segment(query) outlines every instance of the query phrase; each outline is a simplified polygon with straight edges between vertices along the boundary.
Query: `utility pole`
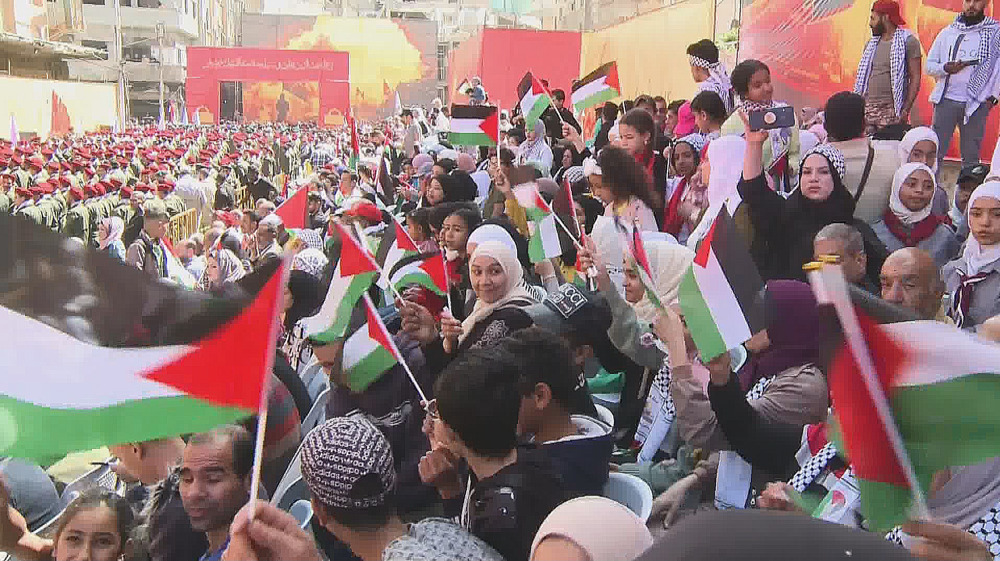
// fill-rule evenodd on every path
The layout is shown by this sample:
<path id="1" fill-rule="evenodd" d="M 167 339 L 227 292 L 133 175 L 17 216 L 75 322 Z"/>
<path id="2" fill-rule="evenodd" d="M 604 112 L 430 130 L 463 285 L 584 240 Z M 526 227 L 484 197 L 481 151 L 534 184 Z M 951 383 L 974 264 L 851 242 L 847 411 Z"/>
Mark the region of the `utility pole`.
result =
<path id="1" fill-rule="evenodd" d="M 114 38 L 116 55 L 118 58 L 119 69 L 118 84 L 118 94 L 119 108 L 118 127 L 119 131 L 124 131 L 127 118 L 126 93 L 126 82 L 123 38 L 120 0 L 113 0 L 115 13 L 115 31 Z"/>
<path id="2" fill-rule="evenodd" d="M 156 23 L 156 32 L 158 44 L 159 80 L 159 126 L 164 129 L 166 125 L 166 120 L 164 100 L 164 54 L 163 41 L 165 33 L 165 26 L 162 22 Z"/>

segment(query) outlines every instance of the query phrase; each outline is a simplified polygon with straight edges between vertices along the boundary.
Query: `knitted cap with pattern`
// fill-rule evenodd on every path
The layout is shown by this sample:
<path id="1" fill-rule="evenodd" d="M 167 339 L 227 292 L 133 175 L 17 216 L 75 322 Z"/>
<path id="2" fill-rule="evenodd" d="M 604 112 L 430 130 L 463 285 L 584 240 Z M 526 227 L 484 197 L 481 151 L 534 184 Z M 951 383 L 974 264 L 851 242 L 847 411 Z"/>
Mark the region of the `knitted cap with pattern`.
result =
<path id="1" fill-rule="evenodd" d="M 329 507 L 344 509 L 366 509 L 383 505 L 393 488 L 395 477 L 393 458 L 390 444 L 381 431 L 365 418 L 358 416 L 335 418 L 327 421 L 309 433 L 302 442 L 301 471 L 304 479 L 312 494 L 323 504 Z"/>

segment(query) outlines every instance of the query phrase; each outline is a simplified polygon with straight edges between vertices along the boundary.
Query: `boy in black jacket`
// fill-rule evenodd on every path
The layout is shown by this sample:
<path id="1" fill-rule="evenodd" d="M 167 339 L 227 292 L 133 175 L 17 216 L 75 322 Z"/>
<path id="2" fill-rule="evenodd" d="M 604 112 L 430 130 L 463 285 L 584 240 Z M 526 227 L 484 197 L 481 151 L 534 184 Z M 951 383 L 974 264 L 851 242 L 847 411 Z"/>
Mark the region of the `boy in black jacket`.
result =
<path id="1" fill-rule="evenodd" d="M 509 353 L 495 347 L 487 349 L 469 349 L 452 362 L 441 374 L 435 387 L 436 400 L 428 408 L 433 418 L 432 452 L 421 461 L 421 476 L 438 486 L 443 498 L 457 500 L 464 495 L 453 467 L 456 459 L 466 460 L 470 472 L 461 507 L 461 523 L 475 535 L 496 549 L 508 561 L 527 561 L 534 536 L 545 517 L 567 498 L 561 478 L 543 452 L 535 449 L 517 447 L 517 428 L 521 397 L 518 389 L 519 365 Z"/>

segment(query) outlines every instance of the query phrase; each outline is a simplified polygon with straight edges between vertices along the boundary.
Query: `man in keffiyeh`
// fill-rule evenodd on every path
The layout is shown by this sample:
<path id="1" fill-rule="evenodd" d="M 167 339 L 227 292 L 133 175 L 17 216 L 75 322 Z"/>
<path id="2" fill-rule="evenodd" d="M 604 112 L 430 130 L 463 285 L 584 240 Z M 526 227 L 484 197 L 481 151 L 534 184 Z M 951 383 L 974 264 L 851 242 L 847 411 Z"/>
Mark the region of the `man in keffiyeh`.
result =
<path id="1" fill-rule="evenodd" d="M 854 91 L 866 98 L 866 119 L 869 135 L 888 125 L 899 123 L 905 124 L 909 122 L 910 112 L 919 91 L 921 71 L 921 48 L 918 38 L 910 31 L 901 27 L 907 24 L 900 14 L 900 5 L 894 0 L 877 0 L 872 6 L 869 24 L 873 37 L 867 44 L 860 59 Z"/>
<path id="2" fill-rule="evenodd" d="M 693 78 L 698 85 L 698 91 L 713 91 L 719 95 L 726 107 L 727 114 L 731 114 L 734 109 L 734 95 L 729 75 L 724 64 L 720 62 L 718 47 L 710 40 L 704 39 L 688 46 L 687 52 Z"/>
<path id="3" fill-rule="evenodd" d="M 963 165 L 971 165 L 979 162 L 980 148 L 989 111 L 997 104 L 997 59 L 1000 54 L 1000 23 L 984 14 L 987 0 L 963 0 L 963 11 L 952 24 L 941 30 L 928 53 L 927 72 L 938 81 L 929 101 L 934 105 L 933 128 L 941 142 L 938 152 L 939 164 L 948 151 L 955 127 L 959 128 Z"/>

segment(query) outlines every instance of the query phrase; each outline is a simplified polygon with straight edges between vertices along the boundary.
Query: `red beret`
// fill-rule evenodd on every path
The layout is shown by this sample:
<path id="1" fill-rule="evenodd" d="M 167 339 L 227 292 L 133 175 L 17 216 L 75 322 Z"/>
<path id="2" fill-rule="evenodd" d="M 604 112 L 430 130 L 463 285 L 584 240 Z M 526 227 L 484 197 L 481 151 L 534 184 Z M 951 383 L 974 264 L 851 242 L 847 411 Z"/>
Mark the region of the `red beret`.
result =
<path id="1" fill-rule="evenodd" d="M 81 200 L 85 198 L 84 190 L 79 187 L 70 187 L 69 192 L 72 196 L 78 200 Z"/>
<path id="2" fill-rule="evenodd" d="M 131 197 L 133 193 L 133 188 L 127 185 L 121 187 L 120 192 L 121 197 L 126 198 L 131 198 Z"/>

